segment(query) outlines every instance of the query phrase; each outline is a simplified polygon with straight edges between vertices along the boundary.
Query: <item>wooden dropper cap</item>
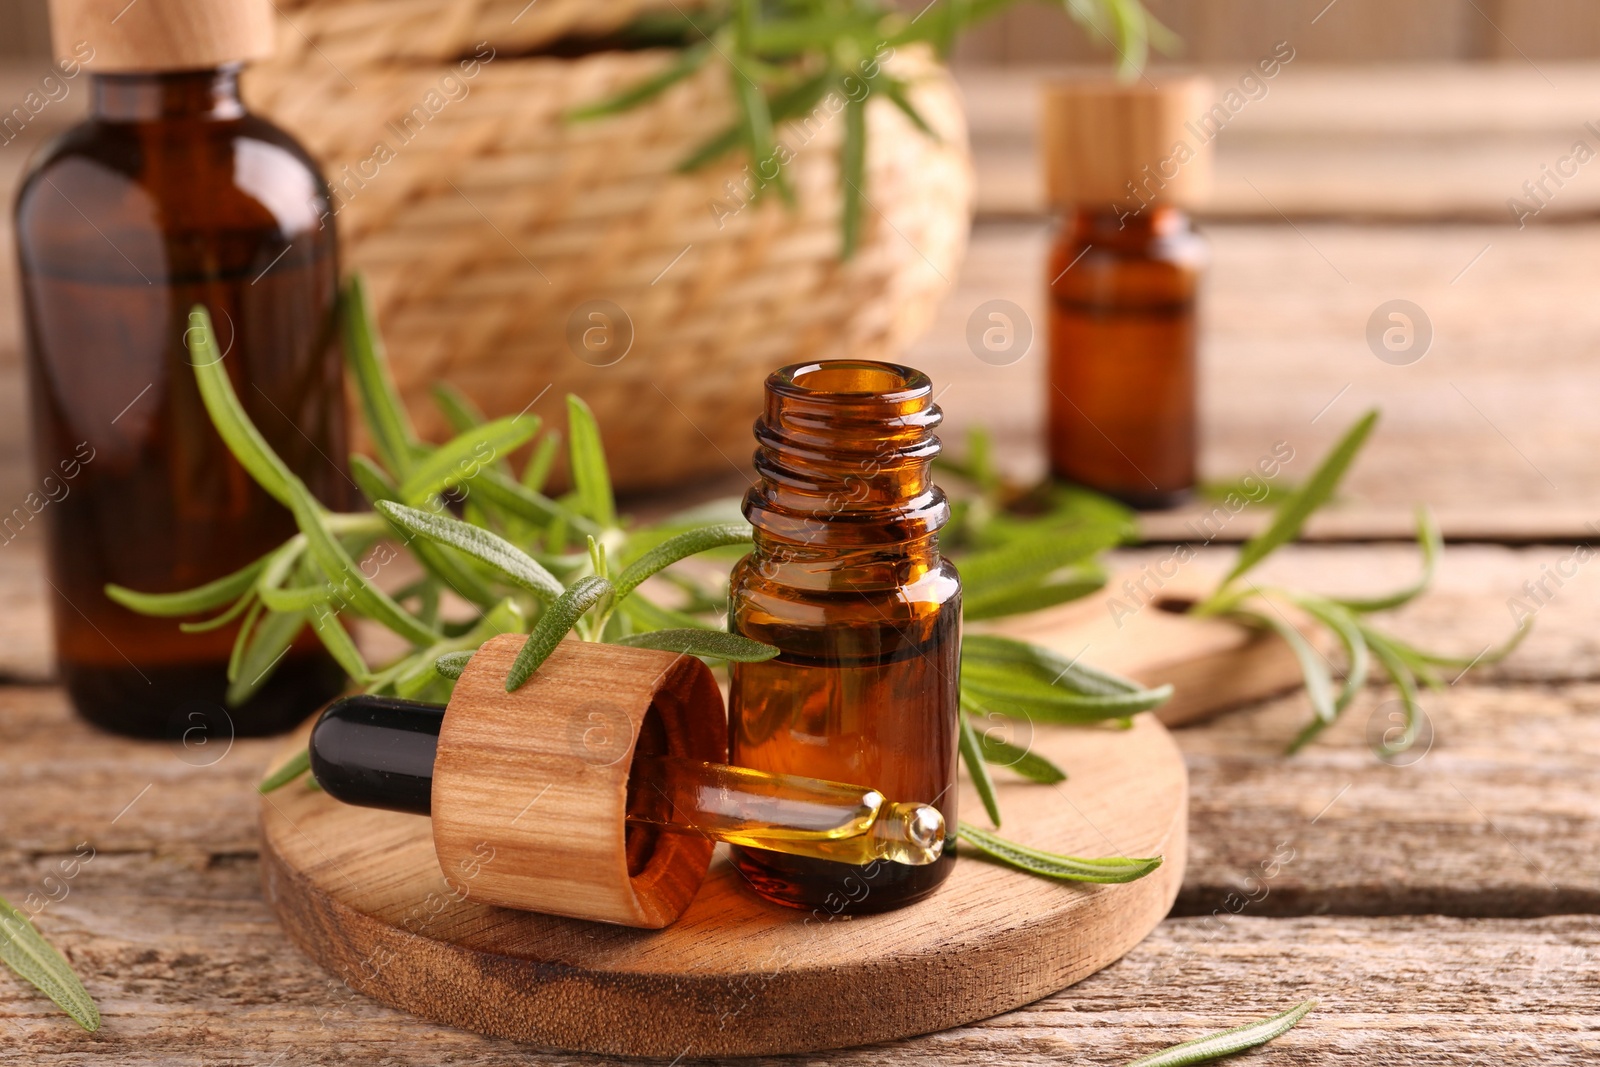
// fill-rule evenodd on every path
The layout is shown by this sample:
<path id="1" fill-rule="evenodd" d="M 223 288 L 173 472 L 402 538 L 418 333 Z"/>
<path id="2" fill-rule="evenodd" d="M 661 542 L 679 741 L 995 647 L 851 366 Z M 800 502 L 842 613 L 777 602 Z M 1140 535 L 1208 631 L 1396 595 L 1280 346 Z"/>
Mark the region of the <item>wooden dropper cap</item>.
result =
<path id="1" fill-rule="evenodd" d="M 467 891 L 473 900 L 539 912 L 646 928 L 663 928 L 683 913 L 704 879 L 714 847 L 709 839 L 626 825 L 630 772 L 635 752 L 724 763 L 728 754 L 726 717 L 721 695 L 709 669 L 694 657 L 597 643 L 563 641 L 523 686 L 507 694 L 505 680 L 526 637 L 508 633 L 481 645 L 457 682 L 439 733 L 431 794 L 434 845 L 443 871 L 476 870 Z"/>
<path id="2" fill-rule="evenodd" d="M 93 49 L 93 58 L 84 62 L 98 73 L 132 73 L 206 69 L 270 56 L 275 41 L 272 0 L 107 0 L 50 0 L 52 35 L 57 57 L 84 59 L 76 53 L 81 44 Z"/>
<path id="3" fill-rule="evenodd" d="M 1210 79 L 1196 76 L 1161 76 L 1159 87 L 1145 80 L 1123 83 L 1111 78 L 1078 78 L 1046 84 L 1043 93 L 1040 134 L 1047 200 L 1058 207 L 1103 206 L 1134 210 L 1147 201 L 1191 208 L 1205 198 L 1211 187 L 1211 140 L 1216 133 L 1205 117 L 1213 102 Z"/>

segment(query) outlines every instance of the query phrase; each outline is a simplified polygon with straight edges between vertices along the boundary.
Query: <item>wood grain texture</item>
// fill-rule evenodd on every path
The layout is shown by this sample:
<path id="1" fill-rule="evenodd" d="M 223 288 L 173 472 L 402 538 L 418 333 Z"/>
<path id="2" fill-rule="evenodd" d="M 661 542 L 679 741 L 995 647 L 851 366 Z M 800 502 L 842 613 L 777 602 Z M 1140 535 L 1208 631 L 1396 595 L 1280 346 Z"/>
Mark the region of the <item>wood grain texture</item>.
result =
<path id="1" fill-rule="evenodd" d="M 1114 1067 L 1166 1045 L 1270 1014 L 1309 996 L 1320 1005 L 1298 1028 L 1244 1061 L 1263 1065 L 1349 1063 L 1380 1067 L 1591 1064 L 1600 1046 L 1600 989 L 1592 968 L 1600 936 L 1590 915 L 1523 920 L 1469 920 L 1435 916 L 1262 918 L 1247 911 L 1219 926 L 1198 918 L 1167 920 L 1122 960 L 1072 987 L 1015 1011 L 943 1033 L 830 1054 L 715 1061 L 764 1067 L 818 1064 L 983 1067 L 1077 1064 Z M 0 1061 L 38 1067 L 77 1067 L 88 1062 L 115 1062 L 121 1067 L 333 1067 L 337 1065 L 531 1067 L 622 1065 L 632 1061 L 560 1052 L 429 1023 L 353 992 L 287 944 L 260 899 L 254 861 L 230 859 L 199 871 L 150 855 L 104 856 L 85 869 L 67 900 L 45 912 L 39 922 L 83 974 L 106 1020 L 99 1033 L 85 1036 L 28 987 L 0 975 Z"/>
<path id="2" fill-rule="evenodd" d="M 666 930 L 646 931 L 489 907 L 473 898 L 474 881 L 499 866 L 536 861 L 503 843 L 445 881 L 426 819 L 347 807 L 300 784 L 263 799 L 261 807 L 264 893 L 293 941 L 348 986 L 426 1017 L 481 1032 L 588 1051 L 652 1057 L 771 1054 L 858 1045 L 942 1029 L 1015 1008 L 1083 978 L 1123 955 L 1161 921 L 1177 891 L 1184 867 L 1187 784 L 1181 758 L 1167 731 L 1146 716 L 1130 731 L 1038 729 L 1032 747 L 1074 765 L 1072 780 L 1054 788 L 1012 779 L 999 786 L 1005 834 L 1026 844 L 1075 855 L 1165 856 L 1166 864 L 1141 881 L 1113 886 L 1062 885 L 964 856 L 941 891 L 923 902 L 888 913 L 837 919 L 827 906 L 808 913 L 768 904 L 739 885 L 739 871 L 720 857 L 686 913 Z M 852 876 L 839 886 L 840 906 L 871 889 Z M 968 786 L 959 804 L 969 812 L 982 810 Z"/>
<path id="3" fill-rule="evenodd" d="M 51 14 L 54 53 L 63 57 L 73 55 L 77 47 L 87 42 L 92 48 L 94 70 L 110 72 L 135 72 L 203 69 L 236 62 L 260 59 L 272 54 L 275 39 L 271 0 L 232 0 L 226 4 L 208 0 L 146 0 L 136 5 L 123 0 L 53 0 Z"/>

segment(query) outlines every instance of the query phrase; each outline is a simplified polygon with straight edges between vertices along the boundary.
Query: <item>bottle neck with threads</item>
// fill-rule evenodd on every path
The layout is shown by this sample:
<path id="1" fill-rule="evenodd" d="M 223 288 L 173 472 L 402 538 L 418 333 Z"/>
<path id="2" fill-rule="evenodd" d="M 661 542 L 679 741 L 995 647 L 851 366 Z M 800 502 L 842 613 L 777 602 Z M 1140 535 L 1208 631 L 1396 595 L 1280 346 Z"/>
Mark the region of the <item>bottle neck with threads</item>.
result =
<path id="1" fill-rule="evenodd" d="M 832 585 L 843 577 L 853 584 L 896 584 L 939 563 L 936 535 L 951 513 L 943 492 L 932 483 L 932 461 L 941 448 L 935 430 L 942 419 L 929 378 L 921 372 L 895 364 L 855 360 L 802 364 L 775 371 L 767 380 L 765 411 L 755 425 L 757 483 L 747 494 L 743 511 L 755 529 L 755 562 L 765 577 L 796 586 Z"/>
<path id="2" fill-rule="evenodd" d="M 102 121 L 127 122 L 148 122 L 182 120 L 234 120 L 247 113 L 239 92 L 239 78 L 243 64 L 229 64 L 221 67 L 202 70 L 95 74 L 91 75 L 90 115 Z"/>

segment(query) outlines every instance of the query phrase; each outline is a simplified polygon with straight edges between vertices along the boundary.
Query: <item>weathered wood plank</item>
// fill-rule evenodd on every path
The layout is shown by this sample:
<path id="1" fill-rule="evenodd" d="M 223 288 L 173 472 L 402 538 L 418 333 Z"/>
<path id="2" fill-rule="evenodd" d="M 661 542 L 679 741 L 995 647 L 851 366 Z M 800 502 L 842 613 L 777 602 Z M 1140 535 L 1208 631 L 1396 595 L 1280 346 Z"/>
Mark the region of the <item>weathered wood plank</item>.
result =
<path id="1" fill-rule="evenodd" d="M 1264 919 L 1248 913 L 1221 921 L 1170 919 L 1121 962 L 1059 994 L 997 1018 L 927 1037 L 825 1056 L 838 1064 L 1120 1064 L 1157 1048 L 1271 1013 L 1313 996 L 1321 1005 L 1302 1025 L 1253 1059 L 1262 1063 L 1467 1064 L 1476 1062 L 1560 1064 L 1590 1063 L 1600 1044 L 1600 988 L 1592 964 L 1600 933 L 1587 915 L 1516 921 L 1433 917 Z M 269 1064 L 594 1064 L 631 1062 L 550 1052 L 423 1023 L 349 991 L 288 946 L 259 898 L 253 861 L 222 861 L 200 872 L 159 856 L 106 854 L 83 869 L 65 900 L 48 908 L 38 920 L 83 974 L 106 1019 L 97 1035 L 82 1034 L 26 986 L 0 975 L 0 1059 L 52 1067 L 110 1058 L 125 1067 Z M 726 1062 L 758 1065 L 824 1062 L 811 1056 Z"/>

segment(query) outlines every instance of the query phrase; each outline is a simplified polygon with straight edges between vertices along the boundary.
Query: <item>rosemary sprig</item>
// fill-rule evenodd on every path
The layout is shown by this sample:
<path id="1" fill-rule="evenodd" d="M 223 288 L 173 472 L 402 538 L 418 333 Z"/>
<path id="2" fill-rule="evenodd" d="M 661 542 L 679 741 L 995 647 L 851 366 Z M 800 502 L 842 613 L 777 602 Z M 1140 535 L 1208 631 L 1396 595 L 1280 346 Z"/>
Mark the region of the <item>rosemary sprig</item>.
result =
<path id="1" fill-rule="evenodd" d="M 912 101 L 910 83 L 885 69 L 884 62 L 898 47 L 929 45 L 946 55 L 961 31 L 1014 5 L 1018 0 L 937 0 L 912 15 L 888 0 L 716 0 L 691 13 L 644 15 L 622 34 L 641 44 L 678 48 L 680 53 L 667 67 L 609 96 L 568 111 L 568 121 L 592 121 L 619 114 L 648 102 L 711 64 L 723 66 L 737 110 L 735 121 L 690 151 L 678 166 L 681 171 L 697 170 L 736 150 L 743 150 L 752 176 L 750 198 L 758 201 L 770 187 L 792 206 L 795 196 L 784 168 L 791 155 L 779 138 L 779 123 L 815 112 L 825 99 L 837 101 L 826 113 L 843 113 L 843 133 L 840 146 L 841 259 L 849 260 L 857 248 L 866 198 L 867 108 L 874 96 L 887 100 L 928 137 L 939 136 Z M 1095 42 L 1116 51 L 1119 75 L 1130 79 L 1142 70 L 1152 46 L 1163 52 L 1175 52 L 1179 40 L 1136 0 L 1040 0 L 1065 11 Z"/>
<path id="2" fill-rule="evenodd" d="M 64 957 L 41 936 L 25 914 L 0 897 L 0 960 L 21 977 L 34 985 L 84 1029 L 91 1032 L 100 1028 L 100 1017 L 97 1007 Z"/>
<path id="3" fill-rule="evenodd" d="M 1129 1063 L 1125 1067 L 1180 1067 L 1219 1059 L 1267 1043 L 1288 1031 L 1317 1006 L 1317 1000 L 1307 1000 L 1285 1011 L 1264 1019 L 1172 1046 Z"/>
<path id="4" fill-rule="evenodd" d="M 1420 577 L 1392 593 L 1363 598 L 1333 598 L 1302 590 L 1257 586 L 1246 575 L 1278 548 L 1296 538 L 1308 518 L 1332 497 L 1378 421 L 1378 411 L 1369 410 L 1350 427 L 1302 486 L 1285 496 L 1267 526 L 1243 545 L 1237 559 L 1215 590 L 1190 610 L 1195 616 L 1222 615 L 1275 634 L 1288 643 L 1298 660 L 1315 717 L 1287 747 L 1290 754 L 1297 752 L 1336 720 L 1364 684 L 1374 663 L 1396 687 L 1405 716 L 1398 736 L 1382 740 L 1377 754 L 1387 759 L 1411 747 L 1418 735 L 1422 712 L 1418 697 L 1418 685 L 1442 686 L 1435 667 L 1448 666 L 1463 671 L 1500 660 L 1518 646 L 1532 627 L 1526 620 L 1500 644 L 1472 657 L 1451 657 L 1423 650 L 1378 627 L 1370 616 L 1401 607 L 1424 593 L 1431 583 L 1443 546 L 1438 526 L 1426 506 L 1417 509 L 1417 536 L 1421 557 Z M 1336 697 L 1325 659 L 1282 613 L 1279 604 L 1291 605 L 1331 633 L 1344 652 L 1345 681 Z"/>

